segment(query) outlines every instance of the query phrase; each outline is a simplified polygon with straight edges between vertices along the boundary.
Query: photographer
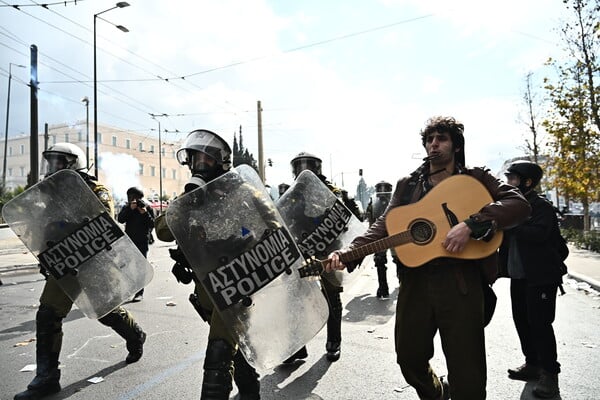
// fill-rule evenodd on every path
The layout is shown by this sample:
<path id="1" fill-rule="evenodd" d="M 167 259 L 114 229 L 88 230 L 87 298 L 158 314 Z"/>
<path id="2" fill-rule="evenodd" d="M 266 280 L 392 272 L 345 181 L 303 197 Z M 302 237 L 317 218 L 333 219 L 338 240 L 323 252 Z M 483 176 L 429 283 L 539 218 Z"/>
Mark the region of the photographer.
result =
<path id="1" fill-rule="evenodd" d="M 131 239 L 143 255 L 147 257 L 149 246 L 149 234 L 154 226 L 154 214 L 152 208 L 146 204 L 143 200 L 144 195 L 143 191 L 135 187 L 132 187 L 127 190 L 127 195 L 128 201 L 127 205 L 122 208 L 117 217 L 118 222 L 125 224 L 125 232 Z M 143 287 L 134 297 L 133 301 L 141 301 L 143 297 L 144 289 Z"/>

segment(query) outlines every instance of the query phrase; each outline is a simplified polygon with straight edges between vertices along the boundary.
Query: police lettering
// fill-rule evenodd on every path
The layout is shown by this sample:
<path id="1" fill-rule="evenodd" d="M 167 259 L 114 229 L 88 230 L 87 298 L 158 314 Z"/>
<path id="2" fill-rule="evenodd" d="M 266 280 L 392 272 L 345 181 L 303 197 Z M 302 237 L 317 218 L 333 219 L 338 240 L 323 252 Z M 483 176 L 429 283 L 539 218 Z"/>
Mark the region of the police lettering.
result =
<path id="1" fill-rule="evenodd" d="M 347 225 L 352 215 L 348 209 L 340 202 L 336 201 L 329 211 L 325 215 L 321 222 L 314 231 L 298 244 L 303 254 L 307 257 L 325 253 L 325 251 L 338 237 L 341 233 L 345 231 Z"/>
<path id="2" fill-rule="evenodd" d="M 45 251 L 39 254 L 38 258 L 42 266 L 58 279 L 66 275 L 69 271 L 79 267 L 88 260 L 107 248 L 124 234 L 121 230 L 107 213 L 103 213 L 78 229 Z"/>
<path id="3" fill-rule="evenodd" d="M 250 296 L 266 286 L 297 261 L 301 257 L 286 229 L 279 228 L 257 243 L 253 248 L 242 254 L 230 262 L 208 273 L 203 282 L 217 306 L 222 310 L 235 304 L 244 298 Z"/>

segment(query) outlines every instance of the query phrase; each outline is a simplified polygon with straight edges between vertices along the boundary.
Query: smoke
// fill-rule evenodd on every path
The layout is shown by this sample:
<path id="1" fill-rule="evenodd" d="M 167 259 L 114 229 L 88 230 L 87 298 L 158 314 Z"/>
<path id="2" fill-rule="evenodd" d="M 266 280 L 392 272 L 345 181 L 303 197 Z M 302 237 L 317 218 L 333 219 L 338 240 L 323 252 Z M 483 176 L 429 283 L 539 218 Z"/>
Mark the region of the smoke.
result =
<path id="1" fill-rule="evenodd" d="M 111 188 L 116 205 L 127 200 L 126 192 L 129 187 L 136 186 L 143 190 L 140 184 L 139 173 L 139 161 L 131 155 L 127 154 L 102 153 L 100 157 L 100 162 L 99 167 L 104 173 L 106 177 L 106 182 L 101 182 Z"/>

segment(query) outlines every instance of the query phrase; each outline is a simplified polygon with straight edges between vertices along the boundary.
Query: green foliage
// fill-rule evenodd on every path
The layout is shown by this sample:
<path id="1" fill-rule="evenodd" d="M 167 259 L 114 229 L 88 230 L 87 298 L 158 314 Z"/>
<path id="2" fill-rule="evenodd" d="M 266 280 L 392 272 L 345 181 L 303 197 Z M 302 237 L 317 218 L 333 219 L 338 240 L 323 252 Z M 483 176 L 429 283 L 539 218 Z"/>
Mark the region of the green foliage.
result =
<path id="1" fill-rule="evenodd" d="M 25 190 L 23 187 L 19 186 L 13 190 L 5 190 L 4 188 L 0 186 L 0 212 L 5 204 L 12 199 L 21 193 Z M 3 224 L 4 222 L 0 215 L 0 220 Z"/>
<path id="2" fill-rule="evenodd" d="M 245 164 L 250 166 L 258 172 L 258 163 L 254 158 L 253 154 L 249 153 L 248 149 L 243 147 L 243 139 L 240 125 L 239 139 L 239 143 L 237 138 L 234 133 L 234 142 L 232 151 L 233 161 L 233 167 L 236 167 L 240 165 Z"/>
<path id="3" fill-rule="evenodd" d="M 566 240 L 574 245 L 578 248 L 600 253 L 600 231 L 589 231 L 585 232 L 580 230 L 572 229 L 562 229 L 562 233 Z"/>
<path id="4" fill-rule="evenodd" d="M 563 0 L 564 4 L 572 15 L 571 21 L 565 22 L 561 29 L 567 57 L 561 60 L 550 59 L 546 64 L 554 68 L 556 75 L 554 81 L 548 78 L 544 79 L 550 108 L 546 117 L 542 124 L 550 138 L 548 142 L 550 156 L 548 162 L 546 175 L 551 178 L 550 185 L 559 188 L 562 194 L 569 199 L 582 202 L 585 208 L 600 197 L 600 119 L 598 103 L 600 88 L 597 83 L 600 66 L 595 56 L 600 48 L 600 39 L 597 35 L 598 7 L 598 0 Z"/>

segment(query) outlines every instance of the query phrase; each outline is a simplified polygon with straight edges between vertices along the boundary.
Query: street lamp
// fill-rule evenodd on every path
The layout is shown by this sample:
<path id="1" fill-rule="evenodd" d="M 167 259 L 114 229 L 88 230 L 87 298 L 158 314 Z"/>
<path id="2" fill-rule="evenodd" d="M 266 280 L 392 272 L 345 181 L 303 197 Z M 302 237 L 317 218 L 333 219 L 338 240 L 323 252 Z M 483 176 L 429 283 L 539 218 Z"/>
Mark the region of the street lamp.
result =
<path id="1" fill-rule="evenodd" d="M 13 63 L 9 63 L 8 91 L 7 100 L 6 122 L 5 127 L 4 153 L 3 165 L 2 184 L 2 189 L 4 189 L 6 185 L 6 179 L 7 157 L 7 144 L 8 138 L 9 116 L 10 103 L 10 99 L 11 77 L 12 79 L 11 69 L 13 65 L 22 68 L 26 67 L 23 65 Z"/>
<path id="2" fill-rule="evenodd" d="M 93 22 L 93 59 L 94 101 L 94 157 L 95 177 L 98 178 L 98 141 L 97 118 L 97 67 L 96 62 L 97 58 L 96 51 L 96 20 L 100 14 L 107 12 L 116 8 L 123 8 L 129 6 L 129 3 L 125 2 L 118 2 L 115 6 L 106 10 L 100 12 L 94 15 Z M 127 28 L 120 25 L 116 25 L 100 17 L 104 21 L 109 23 L 116 27 L 123 32 L 128 32 Z"/>
<path id="3" fill-rule="evenodd" d="M 87 96 L 86 96 L 81 99 L 81 102 L 85 104 L 86 108 L 86 165 L 87 171 L 89 174 L 89 167 L 90 169 L 89 162 L 89 100 Z"/>
<path id="4" fill-rule="evenodd" d="M 148 113 L 154 120 L 158 122 L 158 141 L 159 165 L 159 210 L 162 215 L 162 198 L 163 194 L 162 185 L 162 154 L 161 131 L 161 127 L 160 120 L 156 117 L 167 117 L 168 115 L 164 113 L 162 114 L 158 114 Z"/>

